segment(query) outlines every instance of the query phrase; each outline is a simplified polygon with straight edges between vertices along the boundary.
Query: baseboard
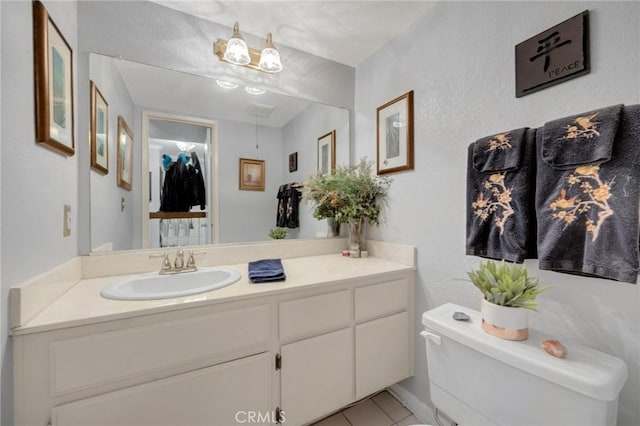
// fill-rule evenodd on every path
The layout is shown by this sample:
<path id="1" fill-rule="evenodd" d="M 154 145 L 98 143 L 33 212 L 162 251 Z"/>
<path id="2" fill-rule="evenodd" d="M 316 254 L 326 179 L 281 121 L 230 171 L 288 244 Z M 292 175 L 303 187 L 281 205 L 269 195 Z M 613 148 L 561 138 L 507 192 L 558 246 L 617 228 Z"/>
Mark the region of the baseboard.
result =
<path id="1" fill-rule="evenodd" d="M 420 400 L 414 395 L 403 388 L 399 384 L 394 384 L 387 389 L 405 406 L 418 418 L 420 422 L 430 425 L 437 425 L 434 415 L 433 409 L 425 402 Z"/>

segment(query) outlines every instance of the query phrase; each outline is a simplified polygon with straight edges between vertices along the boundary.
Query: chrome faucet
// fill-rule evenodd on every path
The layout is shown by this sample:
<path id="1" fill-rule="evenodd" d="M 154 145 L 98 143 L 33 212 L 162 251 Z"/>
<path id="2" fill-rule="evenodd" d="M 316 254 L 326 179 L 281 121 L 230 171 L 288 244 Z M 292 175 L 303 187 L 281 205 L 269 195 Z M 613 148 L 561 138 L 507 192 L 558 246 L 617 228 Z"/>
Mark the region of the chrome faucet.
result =
<path id="1" fill-rule="evenodd" d="M 203 251 L 195 252 L 191 250 L 185 263 L 185 255 L 183 250 L 179 249 L 174 260 L 173 265 L 170 260 L 169 253 L 150 255 L 150 258 L 163 257 L 162 265 L 159 274 L 164 275 L 191 272 L 197 271 L 194 254 L 203 254 L 207 252 Z"/>

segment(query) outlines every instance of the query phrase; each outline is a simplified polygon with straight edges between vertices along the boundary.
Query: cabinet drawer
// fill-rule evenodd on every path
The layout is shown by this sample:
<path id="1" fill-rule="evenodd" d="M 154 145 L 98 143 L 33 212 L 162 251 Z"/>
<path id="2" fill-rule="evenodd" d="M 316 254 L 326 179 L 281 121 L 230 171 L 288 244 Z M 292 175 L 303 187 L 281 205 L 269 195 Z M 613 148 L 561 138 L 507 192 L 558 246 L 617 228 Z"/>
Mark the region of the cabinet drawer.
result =
<path id="1" fill-rule="evenodd" d="M 80 425 L 85 426 L 139 426 L 144 425 L 163 426 L 176 426 L 232 425 L 246 422 L 247 416 L 250 412 L 260 413 L 266 416 L 271 411 L 271 355 L 266 353 L 171 377 L 54 407 L 52 411 L 52 426 Z"/>
<path id="2" fill-rule="evenodd" d="M 279 327 L 280 339 L 284 340 L 332 330 L 347 325 L 352 319 L 352 307 L 350 291 L 346 290 L 337 292 L 279 303 L 279 310 L 280 316 Z"/>
<path id="3" fill-rule="evenodd" d="M 214 314 L 149 325 L 54 342 L 50 345 L 51 391 L 53 396 L 134 376 L 189 362 L 227 354 L 253 347 L 264 349 L 269 336 L 269 305 L 251 307 L 220 312 Z"/>
<path id="4" fill-rule="evenodd" d="M 361 321 L 408 309 L 408 288 L 409 282 L 406 278 L 380 284 L 357 288 L 355 291 L 355 313 L 356 321 Z"/>

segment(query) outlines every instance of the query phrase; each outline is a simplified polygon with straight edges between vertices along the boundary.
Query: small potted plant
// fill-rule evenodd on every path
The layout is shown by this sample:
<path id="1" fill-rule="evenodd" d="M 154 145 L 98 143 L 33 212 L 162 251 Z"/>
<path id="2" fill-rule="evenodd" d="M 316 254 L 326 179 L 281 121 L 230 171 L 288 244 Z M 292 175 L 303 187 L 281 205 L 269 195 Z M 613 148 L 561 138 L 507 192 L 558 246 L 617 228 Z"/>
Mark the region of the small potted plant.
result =
<path id="1" fill-rule="evenodd" d="M 367 224 L 379 224 L 381 212 L 387 197 L 387 193 L 391 180 L 387 177 L 375 175 L 371 163 L 362 158 L 356 166 L 337 166 L 335 170 L 330 173 L 315 175 L 305 182 L 304 200 L 315 204 L 313 214 L 316 219 L 332 218 L 338 223 L 348 223 L 350 227 L 350 249 L 363 250 L 364 228 Z"/>
<path id="2" fill-rule="evenodd" d="M 287 232 L 286 228 L 278 228 L 280 227 L 276 228 L 270 229 L 269 233 L 269 237 L 273 239 L 283 239 L 287 236 Z"/>
<path id="3" fill-rule="evenodd" d="M 538 305 L 536 299 L 537 295 L 550 287 L 541 287 L 539 279 L 528 277 L 526 269 L 523 265 L 518 265 L 502 262 L 498 264 L 492 261 L 488 261 L 480 265 L 477 271 L 469 272 L 468 275 L 474 285 L 481 291 L 483 298 L 481 307 L 482 321 L 482 327 L 488 333 L 509 340 L 526 340 L 528 336 L 528 316 L 529 310 L 536 310 Z"/>

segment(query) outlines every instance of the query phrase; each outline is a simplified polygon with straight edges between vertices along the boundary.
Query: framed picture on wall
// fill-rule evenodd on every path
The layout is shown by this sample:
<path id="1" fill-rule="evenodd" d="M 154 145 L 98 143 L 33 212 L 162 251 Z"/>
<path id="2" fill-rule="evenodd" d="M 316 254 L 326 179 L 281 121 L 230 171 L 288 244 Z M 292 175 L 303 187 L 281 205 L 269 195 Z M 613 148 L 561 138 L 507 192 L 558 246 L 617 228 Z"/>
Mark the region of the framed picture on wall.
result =
<path id="1" fill-rule="evenodd" d="M 130 191 L 132 187 L 133 159 L 133 133 L 122 116 L 118 116 L 117 147 L 117 184 L 118 186 Z"/>
<path id="2" fill-rule="evenodd" d="M 73 54 L 72 49 L 48 14 L 47 10 L 41 2 L 35 1 L 33 5 L 34 63 L 35 107 L 36 141 L 44 146 L 66 156 L 73 156 L 75 151 L 74 134 L 73 76 Z"/>
<path id="3" fill-rule="evenodd" d="M 317 147 L 317 172 L 322 174 L 329 173 L 335 170 L 336 162 L 335 153 L 336 135 L 336 131 L 332 129 L 332 131 L 318 138 Z"/>
<path id="4" fill-rule="evenodd" d="M 377 173 L 381 174 L 413 169 L 414 165 L 413 136 L 413 90 L 396 98 L 377 108 Z"/>
<path id="5" fill-rule="evenodd" d="M 90 80 L 90 134 L 91 156 L 91 167 L 96 171 L 104 175 L 108 173 L 108 104 L 94 82 Z"/>
<path id="6" fill-rule="evenodd" d="M 298 170 L 298 152 L 295 152 L 289 155 L 289 173 L 294 172 Z"/>
<path id="7" fill-rule="evenodd" d="M 240 158 L 239 171 L 239 190 L 249 190 L 264 191 L 265 187 L 265 161 L 252 159 Z"/>

